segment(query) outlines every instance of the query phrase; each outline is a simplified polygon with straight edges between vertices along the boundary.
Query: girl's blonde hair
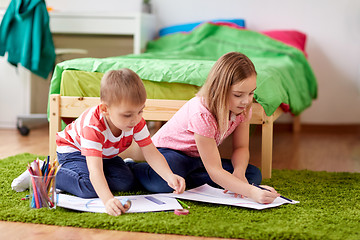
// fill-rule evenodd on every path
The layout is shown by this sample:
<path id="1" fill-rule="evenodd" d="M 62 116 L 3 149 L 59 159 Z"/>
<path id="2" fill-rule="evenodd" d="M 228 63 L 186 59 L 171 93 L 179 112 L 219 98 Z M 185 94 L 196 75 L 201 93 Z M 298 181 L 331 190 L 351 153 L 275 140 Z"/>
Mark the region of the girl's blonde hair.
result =
<path id="1" fill-rule="evenodd" d="M 110 105 L 119 103 L 123 101 L 128 102 L 132 104 L 139 105 L 145 103 L 147 97 L 145 88 L 143 83 L 139 76 L 133 71 L 124 67 L 123 69 L 109 71 L 105 73 L 101 80 L 100 95 L 100 100 L 110 106 Z"/>
<path id="2" fill-rule="evenodd" d="M 228 127 L 229 121 L 229 105 L 228 98 L 232 85 L 236 84 L 252 76 L 257 74 L 253 62 L 245 55 L 238 52 L 229 52 L 220 57 L 213 66 L 209 74 L 205 83 L 199 91 L 197 95 L 203 98 L 203 104 L 205 105 L 215 118 L 221 135 L 225 133 Z M 244 111 L 245 116 L 248 113 L 250 106 Z"/>

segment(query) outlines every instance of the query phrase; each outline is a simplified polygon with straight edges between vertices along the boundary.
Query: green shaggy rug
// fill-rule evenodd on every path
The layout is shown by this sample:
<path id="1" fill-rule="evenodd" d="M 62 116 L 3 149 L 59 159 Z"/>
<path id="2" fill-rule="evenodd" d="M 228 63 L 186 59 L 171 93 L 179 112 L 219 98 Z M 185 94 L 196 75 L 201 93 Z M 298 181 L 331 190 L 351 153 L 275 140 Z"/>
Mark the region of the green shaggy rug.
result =
<path id="1" fill-rule="evenodd" d="M 116 217 L 98 213 L 76 212 L 58 207 L 54 210 L 40 209 L 30 209 L 28 201 L 20 200 L 30 192 L 17 193 L 11 189 L 11 181 L 24 171 L 28 162 L 33 160 L 38 156 L 30 154 L 21 154 L 0 160 L 0 220 L 8 221 L 37 223 L 53 225 L 141 232 L 176 234 L 197 236 L 252 239 L 360 239 L 360 173 L 338 173 L 286 170 L 273 170 L 273 178 L 262 183 L 273 186 L 283 195 L 296 200 L 300 200 L 299 204 L 292 205 L 288 204 L 275 208 L 260 211 L 243 208 L 188 201 L 183 201 L 192 207 L 188 216 L 178 216 L 171 212 L 140 213 L 126 214 Z"/>

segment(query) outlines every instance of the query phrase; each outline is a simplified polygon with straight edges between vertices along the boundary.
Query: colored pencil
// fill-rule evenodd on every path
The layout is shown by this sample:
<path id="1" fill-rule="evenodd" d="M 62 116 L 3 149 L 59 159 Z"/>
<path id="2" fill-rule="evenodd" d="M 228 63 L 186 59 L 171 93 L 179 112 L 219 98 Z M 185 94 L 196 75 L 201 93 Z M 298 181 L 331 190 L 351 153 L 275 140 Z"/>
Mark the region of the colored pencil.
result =
<path id="1" fill-rule="evenodd" d="M 55 205 L 55 195 L 51 192 L 55 191 L 54 179 L 60 167 L 56 159 L 53 163 L 50 163 L 49 156 L 46 161 L 45 159 L 41 168 L 40 167 L 40 160 L 38 159 L 34 160 L 31 164 L 28 164 L 28 170 L 31 176 L 31 182 L 33 191 L 31 205 L 34 208 L 49 207 L 53 208 Z"/>
<path id="2" fill-rule="evenodd" d="M 189 206 L 185 203 L 178 199 L 177 200 L 178 202 L 187 208 L 190 208 L 190 206 Z"/>

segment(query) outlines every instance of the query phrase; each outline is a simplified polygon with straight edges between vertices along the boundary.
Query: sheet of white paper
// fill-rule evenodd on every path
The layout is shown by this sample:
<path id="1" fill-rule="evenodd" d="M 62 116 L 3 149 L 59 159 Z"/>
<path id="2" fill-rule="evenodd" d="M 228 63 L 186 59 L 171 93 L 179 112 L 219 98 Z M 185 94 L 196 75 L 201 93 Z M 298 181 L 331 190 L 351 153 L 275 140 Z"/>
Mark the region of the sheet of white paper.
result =
<path id="1" fill-rule="evenodd" d="M 199 187 L 185 191 L 183 194 L 175 194 L 171 193 L 165 194 L 136 195 L 130 196 L 117 196 L 118 200 L 126 199 L 124 198 L 131 200 L 132 206 L 127 213 L 144 212 L 165 211 L 177 209 L 183 209 L 176 199 L 177 198 L 203 202 L 235 206 L 256 209 L 260 210 L 279 206 L 286 203 L 295 204 L 300 202 L 293 200 L 290 202 L 280 197 L 276 198 L 274 202 L 270 204 L 261 204 L 247 198 L 241 198 L 239 197 L 235 198 L 233 193 L 223 193 L 222 189 L 215 188 L 206 184 Z M 105 213 L 106 211 L 102 201 L 98 198 L 86 199 L 64 194 L 58 194 L 58 201 L 57 206 L 71 209 L 79 211 L 94 212 Z"/>
<path id="2" fill-rule="evenodd" d="M 155 195 L 136 195 L 132 196 L 116 196 L 119 200 L 123 199 L 127 199 L 131 200 L 132 205 L 128 212 L 129 213 L 144 212 L 165 211 L 177 209 L 182 209 L 182 207 L 175 198 L 171 198 L 163 196 Z M 65 194 L 58 194 L 58 201 L 57 206 L 70 209 L 81 211 L 91 212 L 104 213 L 106 212 L 105 208 L 102 202 L 99 198 L 86 199 L 78 197 Z"/>
<path id="3" fill-rule="evenodd" d="M 156 196 L 165 196 L 196 201 L 212 203 L 228 205 L 257 209 L 259 210 L 274 207 L 280 206 L 280 205 L 289 203 L 291 204 L 300 203 L 297 201 L 293 200 L 290 202 L 284 199 L 279 197 L 275 199 L 273 203 L 269 204 L 261 204 L 254 201 L 248 198 L 241 198 L 239 197 L 235 198 L 233 193 L 223 193 L 224 190 L 212 187 L 206 184 L 199 187 L 185 191 L 183 194 L 175 194 L 171 193 L 167 194 L 160 194 Z"/>

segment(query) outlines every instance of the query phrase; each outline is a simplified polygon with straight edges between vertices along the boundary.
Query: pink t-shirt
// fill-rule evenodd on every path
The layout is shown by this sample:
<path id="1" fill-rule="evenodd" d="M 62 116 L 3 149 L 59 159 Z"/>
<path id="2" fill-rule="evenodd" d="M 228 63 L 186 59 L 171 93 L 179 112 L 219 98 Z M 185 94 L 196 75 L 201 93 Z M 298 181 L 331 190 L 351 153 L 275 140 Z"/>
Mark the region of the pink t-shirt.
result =
<path id="1" fill-rule="evenodd" d="M 194 97 L 185 104 L 152 138 L 153 142 L 156 147 L 163 147 L 181 151 L 190 156 L 195 157 L 199 157 L 199 153 L 195 142 L 194 133 L 203 136 L 215 139 L 217 146 L 221 144 L 225 138 L 229 136 L 236 128 L 240 123 L 246 121 L 251 118 L 252 109 L 250 109 L 247 119 L 243 114 L 236 115 L 232 114 L 230 118 L 229 127 L 225 134 L 221 137 L 214 117 L 202 103 L 200 97 Z"/>

